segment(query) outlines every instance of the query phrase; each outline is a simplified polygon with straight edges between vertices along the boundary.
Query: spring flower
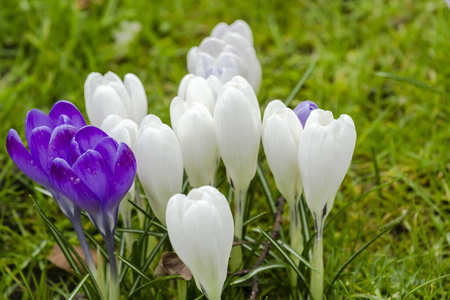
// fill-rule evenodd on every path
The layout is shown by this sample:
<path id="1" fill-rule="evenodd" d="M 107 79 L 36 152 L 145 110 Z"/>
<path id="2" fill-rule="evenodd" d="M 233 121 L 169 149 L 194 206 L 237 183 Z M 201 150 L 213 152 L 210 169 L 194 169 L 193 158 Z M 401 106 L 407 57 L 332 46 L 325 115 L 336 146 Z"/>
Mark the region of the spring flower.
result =
<path id="1" fill-rule="evenodd" d="M 133 152 L 135 152 L 137 148 L 137 143 L 139 130 L 139 126 L 133 121 L 129 119 L 124 119 L 118 115 L 108 115 L 99 127 L 118 142 L 124 142 L 130 147 Z"/>
<path id="2" fill-rule="evenodd" d="M 313 250 L 312 265 L 322 273 L 312 272 L 311 281 L 311 294 L 313 298 L 319 300 L 323 298 L 323 240 L 322 242 L 324 222 L 332 207 L 337 191 L 345 176 L 348 170 L 356 143 L 356 132 L 354 123 L 351 117 L 347 115 L 341 115 L 338 119 L 334 120 L 332 112 L 317 109 L 312 111 L 306 123 L 299 146 L 299 167 L 304 186 L 304 191 L 307 204 L 314 217 L 315 225 L 317 232 Z"/>
<path id="3" fill-rule="evenodd" d="M 221 81 L 216 77 L 212 75 L 205 79 L 202 77 L 191 74 L 186 74 L 183 78 L 180 83 L 178 90 L 178 97 L 182 98 L 185 102 L 189 103 L 198 102 L 204 105 L 209 111 L 213 117 L 216 100 L 218 93 L 222 86 Z"/>
<path id="4" fill-rule="evenodd" d="M 118 115 L 124 119 L 132 119 L 136 124 L 140 124 L 141 120 L 147 115 L 147 99 L 144 88 L 139 78 L 135 75 L 130 73 L 125 75 L 123 82 L 114 72 L 108 72 L 103 76 L 99 73 L 94 72 L 89 74 L 85 82 L 84 89 L 86 108 L 87 113 L 92 125 L 99 127 L 108 115 Z"/>
<path id="5" fill-rule="evenodd" d="M 81 221 L 80 208 L 69 199 L 65 195 L 54 183 L 50 175 L 50 162 L 56 157 L 67 152 L 67 145 L 78 130 L 86 124 L 82 115 L 74 105 L 68 101 L 60 100 L 52 108 L 48 116 L 38 109 L 33 109 L 27 114 L 25 124 L 25 133 L 29 148 L 29 152 L 25 147 L 17 132 L 13 128 L 9 131 L 6 144 L 8 153 L 17 166 L 30 178 L 48 190 L 56 201 L 62 211 L 72 224 L 79 240 L 87 261 L 90 270 L 95 274 L 95 268 L 84 233 Z"/>
<path id="6" fill-rule="evenodd" d="M 156 217 L 164 224 L 166 223 L 165 218 L 165 214 L 167 203 L 171 196 L 181 192 L 183 177 L 183 163 L 182 152 L 177 137 L 171 128 L 167 125 L 162 123 L 160 119 L 154 115 L 148 115 L 141 122 L 138 143 L 136 154 L 138 165 L 138 176 L 146 194 L 150 205 Z"/>
<path id="7" fill-rule="evenodd" d="M 182 150 L 184 165 L 191 186 L 198 187 L 205 185 L 212 185 L 215 181 L 215 176 L 219 160 L 219 155 L 216 142 L 215 127 L 213 118 L 208 110 L 203 104 L 196 102 L 188 103 L 179 97 L 175 97 L 172 102 L 170 108 L 170 112 L 173 129 L 177 136 Z"/>
<path id="8" fill-rule="evenodd" d="M 198 288 L 211 300 L 219 300 L 227 273 L 228 261 L 233 241 L 233 218 L 226 198 L 216 188 L 209 186 L 192 189 L 187 195 L 177 194 L 172 196 L 167 206 L 166 219 L 169 238 L 174 249 L 180 258 L 192 273 Z"/>
<path id="9" fill-rule="evenodd" d="M 262 141 L 269 166 L 274 176 L 278 188 L 283 196 L 286 198 L 290 205 L 295 206 L 294 201 L 301 195 L 303 187 L 298 164 L 298 147 L 303 129 L 301 124 L 295 113 L 284 105 L 280 100 L 274 100 L 269 103 L 265 110 L 262 127 Z"/>
<path id="10" fill-rule="evenodd" d="M 300 102 L 294 109 L 294 112 L 300 120 L 303 127 L 304 129 L 307 120 L 312 110 L 318 109 L 318 106 L 313 102 L 308 100 Z"/>
<path id="11" fill-rule="evenodd" d="M 257 163 L 257 159 L 261 136 L 261 118 L 259 104 L 255 94 L 249 83 L 243 77 L 237 76 L 224 85 L 218 97 L 215 109 L 214 117 L 218 149 L 226 168 L 229 181 L 234 190 L 235 198 L 235 213 L 234 218 L 235 224 L 234 228 L 236 237 L 242 240 L 243 234 L 244 211 L 246 204 L 247 192 L 251 181 L 256 173 Z M 236 269 L 242 264 L 242 250 L 239 246 L 233 249 L 231 264 L 232 269 Z"/>
<path id="12" fill-rule="evenodd" d="M 257 94 L 261 83 L 262 70 L 253 45 L 253 38 L 251 30 L 248 24 L 242 20 L 238 20 L 231 24 L 219 23 L 212 31 L 210 37 L 205 38 L 198 47 L 191 48 L 187 56 L 188 69 L 190 73 L 206 78 L 211 75 L 217 76 L 224 84 L 234 76 L 239 75 L 247 79 Z"/>
<path id="13" fill-rule="evenodd" d="M 124 143 L 119 144 L 99 128 L 92 126 L 85 126 L 76 133 L 65 152 L 60 152 L 58 156 L 52 160 L 50 172 L 54 185 L 74 203 L 87 212 L 88 216 L 100 232 L 107 246 L 111 269 L 111 278 L 114 283 L 117 279 L 117 269 L 114 251 L 114 234 L 117 222 L 120 202 L 132 185 L 136 172 L 136 163 L 132 150 Z M 65 140 L 56 138 L 53 144 L 59 146 L 66 142 Z"/>

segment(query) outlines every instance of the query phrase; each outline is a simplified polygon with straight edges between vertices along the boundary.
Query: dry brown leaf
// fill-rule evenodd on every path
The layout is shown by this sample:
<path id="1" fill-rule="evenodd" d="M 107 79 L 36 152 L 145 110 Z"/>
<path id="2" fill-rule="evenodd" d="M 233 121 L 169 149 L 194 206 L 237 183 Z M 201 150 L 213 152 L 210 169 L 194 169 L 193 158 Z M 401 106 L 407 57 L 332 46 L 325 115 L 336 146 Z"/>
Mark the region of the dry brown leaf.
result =
<path id="1" fill-rule="evenodd" d="M 56 266 L 70 273 L 73 273 L 69 263 L 68 262 L 63 253 L 58 245 L 55 245 L 52 250 L 47 259 L 51 262 Z M 86 264 L 86 260 L 83 252 L 81 247 L 74 247 L 75 251 L 78 253 Z M 91 255 L 96 266 L 97 264 L 97 252 L 94 250 L 90 249 Z M 81 263 L 77 262 L 80 268 L 82 268 Z M 74 259 L 76 260 L 75 256 Z"/>
<path id="2" fill-rule="evenodd" d="M 188 280 L 192 279 L 192 274 L 188 267 L 184 264 L 175 252 L 164 252 L 158 265 L 154 273 L 157 278 L 160 278 L 169 275 L 181 275 L 183 279 Z"/>

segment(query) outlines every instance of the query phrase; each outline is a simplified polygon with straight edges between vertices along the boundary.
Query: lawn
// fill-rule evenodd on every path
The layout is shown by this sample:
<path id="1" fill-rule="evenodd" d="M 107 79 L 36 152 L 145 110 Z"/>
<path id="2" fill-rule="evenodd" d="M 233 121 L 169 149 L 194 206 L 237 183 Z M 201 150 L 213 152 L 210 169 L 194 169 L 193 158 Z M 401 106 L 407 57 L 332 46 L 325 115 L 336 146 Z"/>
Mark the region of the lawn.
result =
<path id="1" fill-rule="evenodd" d="M 170 124 L 169 107 L 182 77 L 187 73 L 186 54 L 191 47 L 198 45 L 217 23 L 244 19 L 253 30 L 255 48 L 263 69 L 263 79 L 258 98 L 262 111 L 271 99 L 285 100 L 294 91 L 291 109 L 302 100 L 313 100 L 322 109 L 333 111 L 334 115 L 347 114 L 354 118 L 357 134 L 356 147 L 350 168 L 339 191 L 324 234 L 325 279 L 330 282 L 349 257 L 390 224 L 400 222 L 373 243 L 347 266 L 326 293 L 329 299 L 450 299 L 450 56 L 450 11 L 444 1 L 384 0 L 362 1 L 263 1 L 146 1 L 142 0 L 16 1 L 0 0 L 0 141 L 5 141 L 9 129 L 14 128 L 24 138 L 24 119 L 30 109 L 37 108 L 47 113 L 56 101 L 63 99 L 73 102 L 86 117 L 83 86 L 88 73 L 113 71 L 122 78 L 127 73 L 135 73 L 144 84 L 149 103 L 149 113 L 158 115 L 164 123 Z M 54 266 L 46 259 L 56 242 L 31 201 L 36 200 L 55 225 L 74 246 L 78 242 L 70 224 L 53 201 L 37 190 L 37 186 L 16 167 L 3 146 L 0 152 L 0 299 L 33 299 L 27 291 L 27 281 L 36 299 L 56 299 L 66 297 L 80 280 Z M 267 211 L 265 215 L 247 227 L 249 238 L 258 239 L 258 226 L 268 231 L 275 221 L 257 176 L 252 185 L 254 192 L 250 216 Z M 269 270 L 259 275 L 260 299 L 289 299 L 283 288 L 288 285 L 284 271 Z M 224 290 L 223 299 L 250 298 L 251 280 Z M 261 150 L 260 161 L 274 198 L 280 197 Z M 168 299 L 174 297 L 175 285 L 173 280 L 158 286 Z M 286 208 L 282 221 L 282 228 L 287 236 L 289 219 Z M 85 230 L 93 235 L 98 233 L 85 217 Z M 273 248 L 267 262 L 274 263 L 280 256 Z M 302 78 L 306 80 L 296 94 L 294 88 Z M 145 296 L 150 298 L 158 289 L 153 287 Z M 147 270 L 145 274 L 153 279 L 153 274 Z M 227 193 L 225 182 L 221 187 Z"/>

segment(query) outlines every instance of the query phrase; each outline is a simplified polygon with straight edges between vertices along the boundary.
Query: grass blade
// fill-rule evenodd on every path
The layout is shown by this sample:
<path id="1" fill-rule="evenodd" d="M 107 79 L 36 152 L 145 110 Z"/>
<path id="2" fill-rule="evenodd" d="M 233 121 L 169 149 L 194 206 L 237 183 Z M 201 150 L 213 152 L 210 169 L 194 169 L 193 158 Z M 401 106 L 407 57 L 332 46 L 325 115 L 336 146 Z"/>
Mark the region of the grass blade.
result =
<path id="1" fill-rule="evenodd" d="M 182 277 L 179 275 L 170 275 L 160 278 L 159 278 L 152 280 L 136 289 L 134 292 L 125 298 L 125 300 L 127 300 L 134 296 L 137 292 L 141 290 L 149 287 L 156 283 L 171 279 L 177 279 Z"/>
<path id="2" fill-rule="evenodd" d="M 275 203 L 268 183 L 266 178 L 262 167 L 259 161 L 258 160 L 257 170 L 258 178 L 259 178 L 265 194 L 266 195 L 266 199 L 269 205 L 270 210 L 271 214 L 274 214 L 276 210 Z"/>
<path id="3" fill-rule="evenodd" d="M 366 249 L 374 242 L 383 235 L 391 229 L 397 225 L 400 224 L 400 221 L 397 221 L 387 226 L 379 233 L 370 240 L 357 251 L 344 263 L 336 274 L 328 287 L 326 293 L 328 290 L 333 284 L 348 265 Z"/>
<path id="4" fill-rule="evenodd" d="M 31 298 L 32 299 L 34 300 L 35 298 L 33 293 L 29 285 L 28 281 L 25 277 L 22 271 L 17 264 L 16 262 L 15 264 L 17 269 L 23 282 L 28 293 Z"/>
<path id="5" fill-rule="evenodd" d="M 438 89 L 425 83 L 414 79 L 403 77 L 393 74 L 385 72 L 375 72 L 374 74 L 379 77 L 390 79 L 397 81 L 404 82 L 411 85 L 418 87 L 422 89 L 428 90 L 432 92 L 444 95 L 448 95 L 443 91 Z"/>
<path id="6" fill-rule="evenodd" d="M 273 269 L 278 268 L 283 268 L 287 267 L 283 264 L 273 264 L 269 265 L 265 265 L 254 269 L 244 276 L 239 278 L 230 284 L 233 285 L 238 284 L 246 281 L 252 278 L 256 275 L 264 271 Z"/>
<path id="7" fill-rule="evenodd" d="M 430 280 L 420 285 L 413 289 L 405 295 L 402 299 L 405 299 L 416 291 L 425 286 L 429 284 L 442 279 L 450 276 L 450 274 L 446 274 L 446 275 L 441 276 L 437 278 Z"/>
<path id="8" fill-rule="evenodd" d="M 72 292 L 67 299 L 67 300 L 71 300 L 75 298 L 78 292 L 84 284 L 88 278 L 89 278 L 90 274 L 86 274 L 86 275 L 75 288 Z"/>
<path id="9" fill-rule="evenodd" d="M 289 106 L 298 92 L 306 81 L 312 72 L 316 64 L 318 59 L 317 58 L 312 61 L 303 75 L 296 85 L 287 98 L 284 103 L 285 103 L 286 106 Z"/>
<path id="10" fill-rule="evenodd" d="M 258 227 L 260 231 L 269 241 L 280 253 L 284 259 L 293 269 L 301 279 L 305 285 L 309 293 L 309 286 L 307 283 L 306 279 L 295 263 L 293 261 L 289 255 L 290 254 L 286 253 L 277 241 L 273 239 L 273 237 L 260 228 Z"/>
<path id="11" fill-rule="evenodd" d="M 116 253 L 115 254 L 118 258 L 120 260 L 126 264 L 126 265 L 132 269 L 142 277 L 148 281 L 152 280 L 144 274 L 140 271 L 138 267 L 135 266 L 130 262 L 121 256 Z"/>

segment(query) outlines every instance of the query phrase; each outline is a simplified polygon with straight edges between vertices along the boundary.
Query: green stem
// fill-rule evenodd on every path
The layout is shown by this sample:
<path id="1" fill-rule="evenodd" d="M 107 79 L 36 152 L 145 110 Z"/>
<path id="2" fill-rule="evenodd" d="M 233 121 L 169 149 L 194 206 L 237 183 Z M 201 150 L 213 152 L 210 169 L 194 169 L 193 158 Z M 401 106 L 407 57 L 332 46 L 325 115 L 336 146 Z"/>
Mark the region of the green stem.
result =
<path id="1" fill-rule="evenodd" d="M 323 288 L 324 274 L 323 251 L 323 225 L 321 221 L 318 229 L 316 226 L 317 232 L 315 242 L 313 249 L 312 262 L 311 261 L 312 266 L 320 272 L 320 273 L 312 271 L 311 276 L 311 295 L 313 300 L 323 300 Z"/>
<path id="2" fill-rule="evenodd" d="M 298 197 L 289 203 L 295 203 L 294 205 L 290 205 L 289 213 L 290 215 L 290 234 L 291 248 L 297 252 L 300 256 L 302 254 L 304 247 L 304 242 L 302 230 L 302 225 L 300 213 L 299 208 L 299 201 L 300 197 Z M 295 289 L 297 286 L 297 275 L 295 271 L 291 270 L 291 286 Z M 300 261 L 299 259 L 292 255 L 291 257 L 297 266 L 299 265 Z"/>
<path id="3" fill-rule="evenodd" d="M 177 299 L 181 300 L 185 300 L 187 295 L 187 281 L 183 279 L 179 279 L 178 281 L 177 279 Z"/>
<path id="4" fill-rule="evenodd" d="M 108 254 L 110 270 L 109 293 L 108 299 L 115 300 L 120 298 L 120 288 L 118 282 L 118 273 L 116 257 L 114 253 L 115 252 L 114 239 L 114 232 L 109 232 L 107 231 L 103 237 L 105 242 Z"/>
<path id="5" fill-rule="evenodd" d="M 243 227 L 244 217 L 245 213 L 244 212 L 246 205 L 247 190 L 235 190 L 235 204 L 234 227 L 234 233 L 236 240 L 243 240 Z M 241 265 L 243 261 L 242 254 L 242 246 L 236 246 L 232 248 L 231 255 L 230 265 L 232 270 L 237 270 Z"/>

